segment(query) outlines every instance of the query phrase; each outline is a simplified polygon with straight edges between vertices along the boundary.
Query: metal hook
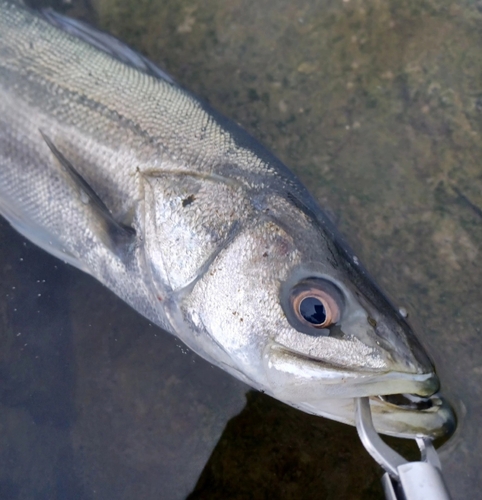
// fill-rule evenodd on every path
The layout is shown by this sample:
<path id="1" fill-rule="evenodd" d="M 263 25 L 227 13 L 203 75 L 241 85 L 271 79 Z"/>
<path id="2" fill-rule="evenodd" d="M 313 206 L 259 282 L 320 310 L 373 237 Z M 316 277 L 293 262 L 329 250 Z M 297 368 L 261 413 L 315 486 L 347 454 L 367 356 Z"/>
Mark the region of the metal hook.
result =
<path id="1" fill-rule="evenodd" d="M 421 461 L 429 463 L 441 471 L 442 469 L 440 459 L 434 447 L 432 442 L 429 438 L 417 437 L 416 441 L 421 453 Z"/>
<path id="2" fill-rule="evenodd" d="M 397 468 L 409 462 L 391 448 L 381 439 L 373 425 L 370 407 L 369 398 L 365 397 L 356 399 L 356 425 L 359 436 L 363 444 L 369 453 L 379 465 L 393 477 L 398 478 L 399 474 Z M 430 438 L 418 437 L 415 439 L 421 453 L 421 462 L 427 462 L 441 471 L 441 465 L 440 460 Z"/>
<path id="3" fill-rule="evenodd" d="M 377 463 L 387 472 L 393 477 L 397 479 L 399 475 L 397 469 L 400 466 L 409 462 L 387 445 L 380 437 L 374 427 L 371 414 L 369 399 L 368 397 L 356 398 L 356 410 L 355 414 L 356 426 L 360 439 L 368 452 Z"/>
<path id="4" fill-rule="evenodd" d="M 421 453 L 421 460 L 417 462 L 409 462 L 387 445 L 379 436 L 373 425 L 369 399 L 365 397 L 355 399 L 356 408 L 355 417 L 357 430 L 360 438 L 366 449 L 372 457 L 386 472 L 382 479 L 382 484 L 387 500 L 450 500 L 450 495 L 443 480 L 440 461 L 436 451 L 430 439 L 421 437 L 415 439 Z"/>

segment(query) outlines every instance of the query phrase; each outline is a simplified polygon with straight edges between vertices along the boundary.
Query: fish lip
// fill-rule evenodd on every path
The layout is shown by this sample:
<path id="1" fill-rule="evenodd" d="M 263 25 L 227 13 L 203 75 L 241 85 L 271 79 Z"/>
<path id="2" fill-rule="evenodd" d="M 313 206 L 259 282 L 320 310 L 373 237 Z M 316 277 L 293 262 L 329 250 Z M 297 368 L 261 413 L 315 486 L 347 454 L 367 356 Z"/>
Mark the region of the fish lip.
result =
<path id="1" fill-rule="evenodd" d="M 335 371 L 344 372 L 350 372 L 354 373 L 359 372 L 370 374 L 370 373 L 384 375 L 382 374 L 394 373 L 395 371 L 390 369 L 382 370 L 374 368 L 359 366 L 349 367 L 351 366 L 338 365 L 324 361 L 325 360 L 293 350 L 277 342 L 272 342 L 271 347 L 272 350 L 278 350 L 293 356 L 299 359 L 325 367 L 329 368 Z M 408 375 L 421 380 L 425 378 L 435 375 L 435 372 L 432 368 L 432 370 L 420 373 L 421 372 L 414 372 L 396 371 L 397 373 Z M 411 393 L 411 394 L 422 397 L 434 394 L 438 391 L 438 387 L 429 394 L 426 393 L 422 394 Z"/>
<path id="2" fill-rule="evenodd" d="M 269 346 L 269 350 L 272 356 L 270 360 L 274 363 L 287 355 L 303 363 L 307 363 L 307 367 L 313 372 L 314 378 L 318 378 L 316 371 L 321 380 L 326 382 L 330 385 L 338 379 L 345 379 L 344 384 L 351 381 L 354 387 L 358 387 L 362 384 L 369 383 L 374 380 L 378 382 L 372 391 L 360 390 L 360 394 L 350 394 L 350 397 L 372 397 L 389 396 L 409 394 L 421 398 L 427 398 L 437 393 L 440 387 L 439 380 L 434 370 L 423 373 L 412 373 L 393 370 L 379 370 L 371 368 L 342 366 L 333 364 L 290 349 L 275 341 L 272 341 Z M 379 384 L 385 382 L 390 383 L 398 380 L 404 384 L 410 383 L 411 387 L 409 391 L 389 391 L 381 390 Z M 328 369 L 334 375 L 326 378 L 322 375 Z M 356 375 L 361 377 L 357 380 Z"/>
<path id="3" fill-rule="evenodd" d="M 369 397 L 373 417 L 377 427 L 381 425 L 385 415 L 397 414 L 399 420 L 413 416 L 418 419 L 423 418 L 425 422 L 433 420 L 432 424 L 437 424 L 416 429 L 414 424 L 410 430 L 402 431 L 385 428 L 379 430 L 385 434 L 403 438 L 413 438 L 416 436 L 424 436 L 432 439 L 445 438 L 447 439 L 454 434 L 457 427 L 457 417 L 453 409 L 446 399 L 437 392 L 428 397 L 419 399 L 426 403 L 430 401 L 430 406 L 426 408 L 406 406 L 391 403 L 380 396 L 373 396 Z"/>
<path id="4" fill-rule="evenodd" d="M 437 407 L 441 406 L 442 402 L 441 395 L 437 392 L 426 396 L 420 396 L 416 394 L 405 394 L 401 393 L 397 394 L 390 394 L 374 396 L 369 397 L 372 401 L 378 398 L 384 405 L 396 408 L 399 410 L 416 411 L 430 411 Z"/>
<path id="5" fill-rule="evenodd" d="M 396 437 L 411 438 L 418 436 L 428 436 L 434 438 L 450 435 L 456 428 L 456 418 L 452 409 L 446 400 L 438 394 L 439 382 L 434 370 L 423 374 L 391 371 L 352 369 L 333 365 L 291 350 L 273 341 L 265 353 L 267 375 L 270 387 L 266 392 L 306 412 L 354 425 L 354 400 L 359 397 L 368 397 L 371 403 L 374 425 L 378 432 Z M 416 403 L 431 402 L 426 409 L 410 404 L 410 398 Z M 403 398 L 409 399 L 407 403 Z"/>

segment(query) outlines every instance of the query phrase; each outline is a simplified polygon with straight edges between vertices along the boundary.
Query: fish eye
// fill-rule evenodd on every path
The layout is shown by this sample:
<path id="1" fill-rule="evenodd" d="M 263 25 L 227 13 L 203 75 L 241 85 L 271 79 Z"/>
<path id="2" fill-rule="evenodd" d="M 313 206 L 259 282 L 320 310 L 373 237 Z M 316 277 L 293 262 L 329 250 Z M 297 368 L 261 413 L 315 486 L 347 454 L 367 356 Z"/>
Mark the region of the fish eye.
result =
<path id="1" fill-rule="evenodd" d="M 343 297 L 341 291 L 331 282 L 325 279 L 319 278 L 310 278 L 302 281 L 293 287 L 290 294 L 288 319 L 295 328 L 304 333 L 317 336 L 324 334 L 319 330 L 325 330 L 325 335 L 329 334 L 327 328 L 337 323 L 341 317 L 343 305 Z"/>
<path id="2" fill-rule="evenodd" d="M 325 328 L 337 322 L 340 316 L 340 309 L 335 298 L 317 283 L 307 283 L 300 286 L 295 287 L 292 293 L 292 305 L 295 314 L 300 321 L 316 328 Z"/>

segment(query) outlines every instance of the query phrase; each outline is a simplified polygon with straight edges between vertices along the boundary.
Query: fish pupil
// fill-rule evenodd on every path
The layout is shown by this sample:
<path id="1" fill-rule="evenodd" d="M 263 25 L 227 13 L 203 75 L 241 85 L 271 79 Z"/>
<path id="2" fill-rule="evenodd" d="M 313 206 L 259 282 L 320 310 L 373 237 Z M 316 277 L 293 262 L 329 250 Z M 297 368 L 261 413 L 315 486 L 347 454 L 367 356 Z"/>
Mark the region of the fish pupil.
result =
<path id="1" fill-rule="evenodd" d="M 326 313 L 325 308 L 323 304 L 318 298 L 312 297 L 305 297 L 300 304 L 300 313 L 305 320 L 310 323 L 315 325 L 319 325 L 325 322 L 326 318 Z"/>

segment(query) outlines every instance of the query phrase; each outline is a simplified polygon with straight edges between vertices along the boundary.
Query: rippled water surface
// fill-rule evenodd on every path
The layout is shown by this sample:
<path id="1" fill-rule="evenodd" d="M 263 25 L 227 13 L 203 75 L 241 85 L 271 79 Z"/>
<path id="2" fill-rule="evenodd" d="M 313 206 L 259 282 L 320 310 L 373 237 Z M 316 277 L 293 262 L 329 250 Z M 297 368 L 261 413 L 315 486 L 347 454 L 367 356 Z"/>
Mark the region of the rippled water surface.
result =
<path id="1" fill-rule="evenodd" d="M 440 450 L 446 479 L 455 500 L 476 498 L 482 487 L 482 291 L 482 2 L 433 0 L 268 1 L 252 0 L 163 1 L 159 0 L 76 0 L 67 3 L 46 1 L 41 3 L 97 23 L 148 55 L 185 86 L 240 123 L 291 167 L 336 220 L 343 233 L 385 290 L 408 311 L 437 366 L 445 393 L 453 401 L 460 419 L 456 435 Z M 157 329 L 89 277 L 43 253 L 0 220 L 0 499 L 6 499 L 236 499 L 381 499 L 380 471 L 364 451 L 353 428 L 304 414 L 257 393 L 190 353 L 174 338 Z"/>

